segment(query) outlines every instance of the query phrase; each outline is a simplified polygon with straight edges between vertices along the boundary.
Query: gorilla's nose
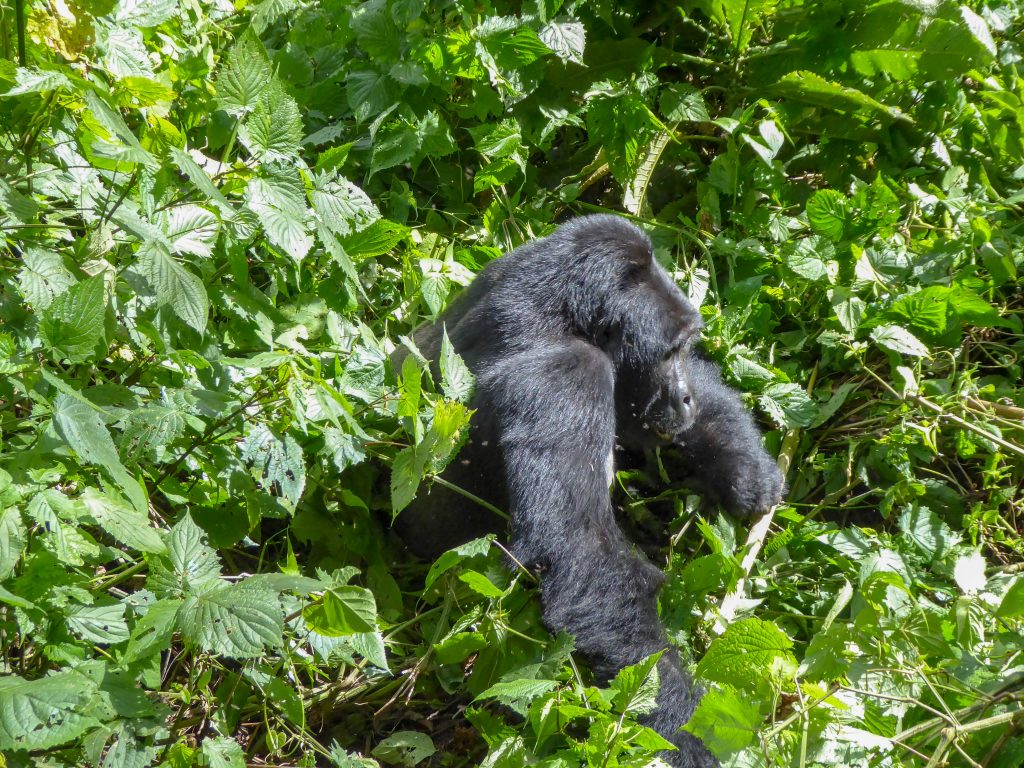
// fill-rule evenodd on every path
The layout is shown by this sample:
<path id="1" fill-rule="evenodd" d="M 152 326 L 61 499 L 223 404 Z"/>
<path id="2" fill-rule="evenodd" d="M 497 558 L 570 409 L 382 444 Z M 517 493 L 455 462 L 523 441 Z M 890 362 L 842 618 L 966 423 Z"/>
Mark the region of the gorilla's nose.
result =
<path id="1" fill-rule="evenodd" d="M 672 421 L 678 425 L 677 432 L 682 431 L 690 427 L 693 423 L 695 415 L 695 406 L 688 387 L 681 386 L 676 389 L 671 399 L 670 406 Z"/>

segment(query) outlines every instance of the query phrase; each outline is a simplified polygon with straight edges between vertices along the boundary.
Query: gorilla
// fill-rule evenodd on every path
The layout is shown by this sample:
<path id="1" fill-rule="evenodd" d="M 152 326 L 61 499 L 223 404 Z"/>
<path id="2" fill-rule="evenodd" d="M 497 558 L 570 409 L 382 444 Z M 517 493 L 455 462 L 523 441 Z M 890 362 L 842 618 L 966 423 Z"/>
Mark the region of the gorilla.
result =
<path id="1" fill-rule="evenodd" d="M 655 259 L 647 234 L 623 218 L 595 214 L 570 221 L 545 238 L 524 245 L 489 264 L 438 319 L 414 332 L 415 345 L 437 366 L 444 331 L 476 378 L 470 436 L 443 474 L 447 481 L 510 513 L 511 555 L 539 576 L 544 621 L 551 631 L 567 630 L 599 679 L 607 680 L 624 667 L 662 650 L 657 708 L 644 721 L 678 748 L 661 756 L 676 768 L 719 765 L 701 741 L 679 730 L 691 716 L 700 697 L 659 622 L 656 594 L 664 579 L 662 572 L 636 551 L 617 525 L 610 494 L 616 444 L 635 451 L 674 445 L 690 478 L 734 514 L 748 515 L 770 508 L 782 499 L 783 477 L 761 444 L 761 435 L 735 392 L 723 384 L 717 368 L 692 350 L 701 327 L 701 317 Z M 436 486 L 397 517 L 395 528 L 413 552 L 427 558 L 495 529 L 499 516 L 464 496 Z"/>

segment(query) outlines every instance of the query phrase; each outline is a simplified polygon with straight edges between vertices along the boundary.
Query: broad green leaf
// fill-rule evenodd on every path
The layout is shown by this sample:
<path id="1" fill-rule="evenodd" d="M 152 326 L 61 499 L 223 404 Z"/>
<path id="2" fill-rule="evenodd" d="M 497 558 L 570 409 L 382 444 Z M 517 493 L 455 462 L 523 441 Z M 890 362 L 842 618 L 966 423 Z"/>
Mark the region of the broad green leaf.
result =
<path id="1" fill-rule="evenodd" d="M 246 437 L 241 446 L 241 459 L 252 465 L 258 480 L 263 483 L 267 491 L 274 490 L 286 499 L 292 508 L 297 505 L 305 486 L 306 475 L 305 462 L 302 451 L 297 442 L 289 435 L 280 438 L 267 427 L 261 424 Z"/>
<path id="2" fill-rule="evenodd" d="M 617 711 L 642 715 L 651 713 L 657 706 L 657 696 L 660 686 L 660 679 L 657 664 L 663 652 L 653 654 L 637 664 L 624 667 L 611 682 L 610 687 L 615 693 L 613 703 Z"/>
<path id="3" fill-rule="evenodd" d="M 262 45 L 253 34 L 243 34 L 231 49 L 219 70 L 215 86 L 221 108 L 238 119 L 256 108 L 259 97 L 271 82 L 272 76 L 270 65 Z"/>
<path id="4" fill-rule="evenodd" d="M 571 62 L 582 65 L 586 39 L 586 31 L 584 25 L 578 22 L 550 22 L 539 31 L 539 39 L 564 62 Z"/>
<path id="5" fill-rule="evenodd" d="M 331 232 L 342 237 L 364 230 L 380 218 L 380 213 L 376 206 L 360 188 L 343 178 L 333 173 L 315 176 L 314 187 L 310 197 L 315 214 Z"/>
<path id="6" fill-rule="evenodd" d="M 494 699 L 507 706 L 519 714 L 525 716 L 530 703 L 539 697 L 554 689 L 558 684 L 556 680 L 542 679 L 519 679 L 508 681 L 501 681 L 491 686 L 477 696 L 474 700 Z"/>
<path id="7" fill-rule="evenodd" d="M 404 766 L 411 768 L 435 754 L 436 748 L 428 735 L 415 731 L 399 731 L 381 741 L 373 750 L 372 754 L 390 765 Z"/>
<path id="8" fill-rule="evenodd" d="M 846 197 L 836 190 L 823 189 L 816 192 L 810 197 L 806 205 L 807 218 L 811 226 L 816 232 L 829 238 L 833 241 L 838 241 L 842 239 L 849 215 Z"/>
<path id="9" fill-rule="evenodd" d="M 763 409 L 780 425 L 788 428 L 805 427 L 812 423 L 818 413 L 817 406 L 801 386 L 793 383 L 777 383 L 766 387 L 759 398 L 759 402 Z"/>
<path id="10" fill-rule="evenodd" d="M 790 679 L 797 665 L 791 650 L 794 644 L 785 633 L 773 624 L 757 618 L 749 618 L 733 622 L 720 637 L 715 640 L 697 666 L 696 675 L 701 678 L 750 690 L 756 690 L 762 681 L 770 679 Z"/>
<path id="11" fill-rule="evenodd" d="M 441 575 L 465 560 L 478 556 L 487 554 L 490 549 L 493 537 L 483 537 L 451 549 L 440 555 L 430 568 L 425 579 L 424 591 L 428 590 Z"/>
<path id="12" fill-rule="evenodd" d="M 932 561 L 944 558 L 961 540 L 960 535 L 951 530 L 948 525 L 926 506 L 916 504 L 912 504 L 905 507 L 899 518 L 899 525 L 902 532 L 918 550 Z"/>
<path id="13" fill-rule="evenodd" d="M 53 251 L 36 248 L 27 248 L 23 255 L 23 266 L 18 275 L 19 287 L 23 297 L 37 312 L 48 308 L 54 299 L 69 289 L 77 280 L 65 266 L 62 257 Z"/>
<path id="14" fill-rule="evenodd" d="M 98 724 L 94 718 L 85 714 L 86 707 L 96 692 L 96 685 L 85 676 L 72 672 L 60 672 L 31 681 L 12 675 L 0 678 L 0 750 L 32 750 L 45 749 L 66 743 L 78 737 Z"/>
<path id="15" fill-rule="evenodd" d="M 395 457 L 391 465 L 390 493 L 393 519 L 414 500 L 422 477 L 427 458 L 427 452 L 418 446 L 408 446 L 400 451 Z"/>
<path id="16" fill-rule="evenodd" d="M 918 357 L 929 357 L 929 350 L 925 345 L 906 329 L 896 325 L 888 324 L 876 328 L 871 331 L 871 337 L 881 346 L 896 353 Z"/>
<path id="17" fill-rule="evenodd" d="M 70 286 L 66 291 L 56 296 L 43 313 L 40 325 L 40 333 L 47 347 L 60 358 L 75 363 L 84 362 L 106 353 L 103 344 L 105 331 L 104 327 L 107 309 L 106 292 L 103 275 L 98 275 Z"/>
<path id="18" fill-rule="evenodd" d="M 118 79 L 129 77 L 139 77 L 152 78 L 155 74 L 140 30 L 127 26 L 115 26 L 97 25 L 97 46 L 103 53 L 102 63 L 105 68 Z"/>
<path id="19" fill-rule="evenodd" d="M 692 122 L 708 122 L 710 118 L 703 97 L 699 91 L 691 85 L 683 83 L 669 83 L 663 88 L 659 102 L 660 111 L 668 123 L 676 123 L 685 121 Z"/>
<path id="20" fill-rule="evenodd" d="M 63 611 L 69 630 L 88 642 L 114 645 L 127 640 L 130 634 L 124 614 L 125 606 L 122 602 L 108 605 L 87 606 L 83 605 L 70 606 Z"/>
<path id="21" fill-rule="evenodd" d="M 20 513 L 16 507 L 0 509 L 0 582 L 11 576 L 17 563 L 20 559 L 28 540 L 28 532 Z"/>
<path id="22" fill-rule="evenodd" d="M 203 282 L 186 267 L 180 263 L 160 245 L 151 244 L 140 250 L 138 268 L 154 290 L 159 305 L 169 306 L 175 315 L 201 334 L 205 332 L 209 311 L 209 299 Z"/>
<path id="23" fill-rule="evenodd" d="M 472 590 L 485 597 L 494 599 L 503 597 L 504 592 L 496 586 L 484 575 L 476 571 L 469 570 L 461 572 L 458 576 L 459 580 L 468 585 Z"/>
<path id="24" fill-rule="evenodd" d="M 441 352 L 439 362 L 440 371 L 442 376 L 442 387 L 446 397 L 467 404 L 474 388 L 475 380 L 472 374 L 462 359 L 455 351 L 445 330 L 442 337 Z"/>
<path id="25" fill-rule="evenodd" d="M 74 397 L 68 394 L 61 394 L 54 400 L 52 414 L 53 426 L 57 433 L 84 463 L 94 464 L 103 468 L 130 500 L 144 520 L 148 508 L 148 502 L 144 491 L 136 478 L 129 473 L 122 463 L 112 439 L 96 408 L 80 397 Z M 138 548 L 144 551 L 162 551 L 162 545 L 155 549 Z"/>
<path id="26" fill-rule="evenodd" d="M 406 227 L 397 223 L 381 219 L 361 231 L 346 237 L 343 243 L 345 250 L 353 259 L 360 260 L 389 253 L 399 243 L 406 238 L 410 230 Z"/>
<path id="27" fill-rule="evenodd" d="M 816 106 L 849 113 L 862 113 L 886 122 L 908 119 L 899 109 L 884 104 L 856 89 L 829 81 L 817 74 L 807 71 L 797 71 L 783 76 L 775 85 L 769 86 L 768 90 L 775 95 Z"/>
<path id="28" fill-rule="evenodd" d="M 226 736 L 210 737 L 203 739 L 202 750 L 205 763 L 209 768 L 246 768 L 245 752 L 240 744 L 233 738 Z"/>
<path id="29" fill-rule="evenodd" d="M 261 587 L 252 587 L 242 581 L 185 598 L 178 612 L 177 624 L 187 643 L 212 653 L 239 659 L 260 657 L 269 649 L 280 647 L 283 633 L 283 613 L 277 593 Z"/>
<path id="30" fill-rule="evenodd" d="M 341 586 L 326 590 L 320 600 L 303 608 L 303 616 L 309 628 L 326 637 L 336 637 L 376 631 L 377 611 L 374 596 L 369 590 L 354 586 Z"/>
<path id="31" fill-rule="evenodd" d="M 692 716 L 683 729 L 701 739 L 716 756 L 724 760 L 754 744 L 756 736 L 764 720 L 763 704 L 748 695 L 739 695 L 730 687 L 717 687 L 704 694 Z"/>
<path id="32" fill-rule="evenodd" d="M 1006 619 L 1018 618 L 1024 615 L 1024 578 L 1018 577 L 1011 585 L 1004 595 L 996 612 L 997 616 Z"/>
<path id="33" fill-rule="evenodd" d="M 173 252 L 179 254 L 189 254 L 207 258 L 212 257 L 213 247 L 218 237 L 219 222 L 213 214 L 200 206 L 192 204 L 184 204 L 172 208 L 160 216 L 159 225 L 170 242 Z"/>
<path id="34" fill-rule="evenodd" d="M 160 653 L 170 648 L 172 637 L 175 630 L 177 613 L 182 601 L 178 599 L 163 599 L 149 605 L 145 613 L 135 624 L 124 653 L 124 663 L 129 664 Z"/>
<path id="35" fill-rule="evenodd" d="M 297 155 L 304 134 L 301 115 L 294 99 L 284 91 L 283 87 L 275 78 L 259 95 L 255 108 L 245 119 L 239 131 L 239 138 L 248 151 L 259 161 L 289 160 Z"/>
<path id="36" fill-rule="evenodd" d="M 16 71 L 15 85 L 0 96 L 12 97 L 30 93 L 41 93 L 71 87 L 71 83 L 65 74 L 56 70 L 45 70 L 34 67 L 18 67 Z"/>
<path id="37" fill-rule="evenodd" d="M 145 28 L 157 26 L 172 17 L 178 9 L 179 3 L 175 0 L 119 0 L 114 16 L 115 20 L 126 25 Z"/>
<path id="38" fill-rule="evenodd" d="M 277 166 L 267 178 L 254 178 L 249 181 L 245 194 L 247 205 L 258 217 L 271 242 L 297 262 L 301 262 L 312 246 L 313 238 L 308 230 L 304 188 L 297 173 Z"/>
<path id="39" fill-rule="evenodd" d="M 435 657 L 440 664 L 454 664 L 462 662 L 472 654 L 485 648 L 488 644 L 487 640 L 481 632 L 457 632 L 447 637 L 441 642 L 434 646 Z"/>
<path id="40" fill-rule="evenodd" d="M 375 70 L 362 69 L 350 72 L 347 78 L 346 91 L 349 106 L 359 121 L 365 121 L 384 111 L 393 101 L 393 87 L 387 75 Z"/>
<path id="41" fill-rule="evenodd" d="M 206 534 L 193 521 L 191 515 L 186 513 L 166 536 L 167 549 L 166 556 L 151 564 L 147 586 L 160 597 L 179 597 L 189 593 L 204 593 L 220 584 L 221 566 L 215 551 L 206 544 Z"/>
<path id="42" fill-rule="evenodd" d="M 147 515 L 131 508 L 122 501 L 92 488 L 87 488 L 82 497 L 82 501 L 87 512 L 105 532 L 125 545 L 143 552 L 160 554 L 166 551 L 166 547 L 157 530 L 151 526 Z"/>

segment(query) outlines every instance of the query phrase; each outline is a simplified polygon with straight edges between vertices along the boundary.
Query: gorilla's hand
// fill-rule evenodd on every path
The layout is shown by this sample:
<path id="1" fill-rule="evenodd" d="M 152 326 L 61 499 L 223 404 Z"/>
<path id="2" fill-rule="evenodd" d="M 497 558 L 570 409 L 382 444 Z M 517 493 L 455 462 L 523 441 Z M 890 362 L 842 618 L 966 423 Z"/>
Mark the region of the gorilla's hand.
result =
<path id="1" fill-rule="evenodd" d="M 719 488 L 712 490 L 720 496 L 719 502 L 731 513 L 741 517 L 749 517 L 765 512 L 782 501 L 785 487 L 784 478 L 776 463 L 769 454 L 757 445 L 751 450 L 741 451 L 731 456 L 723 457 L 723 470 L 727 473 L 722 477 L 728 481 L 721 484 Z"/>

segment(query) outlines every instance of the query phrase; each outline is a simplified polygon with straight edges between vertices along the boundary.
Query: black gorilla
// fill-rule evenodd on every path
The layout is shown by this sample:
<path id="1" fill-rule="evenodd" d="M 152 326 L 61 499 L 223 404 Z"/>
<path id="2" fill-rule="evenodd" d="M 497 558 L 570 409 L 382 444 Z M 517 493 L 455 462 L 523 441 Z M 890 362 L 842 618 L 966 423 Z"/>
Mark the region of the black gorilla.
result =
<path id="1" fill-rule="evenodd" d="M 653 257 L 648 236 L 624 219 L 600 214 L 570 221 L 546 238 L 522 246 L 487 266 L 436 323 L 420 328 L 413 337 L 423 354 L 437 361 L 444 327 L 453 345 L 477 378 L 470 440 L 444 473 L 447 480 L 511 513 L 511 553 L 540 576 L 544 619 L 551 631 L 568 630 L 598 676 L 603 679 L 661 649 L 659 705 L 646 722 L 679 748 L 662 756 L 673 766 L 710 766 L 718 764 L 700 741 L 679 730 L 692 714 L 698 698 L 658 620 L 656 594 L 664 575 L 631 547 L 617 525 L 610 497 L 615 443 L 636 450 L 674 443 L 699 484 L 733 512 L 750 514 L 779 502 L 783 481 L 738 395 L 722 383 L 717 369 L 690 350 L 701 326 L 700 316 Z M 498 516 L 461 496 L 436 486 L 400 515 L 395 526 L 414 552 L 427 557 L 495 529 Z"/>

